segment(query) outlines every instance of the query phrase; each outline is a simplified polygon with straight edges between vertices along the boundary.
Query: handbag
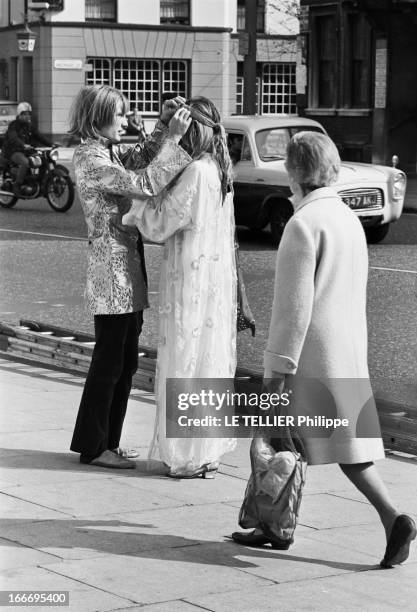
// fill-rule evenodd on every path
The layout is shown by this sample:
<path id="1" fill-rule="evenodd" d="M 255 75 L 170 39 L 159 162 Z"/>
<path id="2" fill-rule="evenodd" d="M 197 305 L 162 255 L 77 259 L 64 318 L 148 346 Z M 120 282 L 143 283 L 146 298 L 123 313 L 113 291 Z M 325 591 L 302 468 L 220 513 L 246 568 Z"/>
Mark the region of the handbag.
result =
<path id="1" fill-rule="evenodd" d="M 246 295 L 246 291 L 239 259 L 239 245 L 235 234 L 235 255 L 237 279 L 237 331 L 239 332 L 247 329 L 251 329 L 252 337 L 255 337 L 255 320 L 250 308 L 248 300 Z"/>
<path id="2" fill-rule="evenodd" d="M 281 438 L 255 437 L 252 441 L 250 453 L 251 461 L 251 474 L 246 488 L 245 495 L 239 514 L 239 525 L 243 528 L 259 528 L 269 539 L 278 544 L 280 548 L 285 548 L 293 542 L 293 537 L 297 522 L 306 475 L 307 463 L 303 446 L 299 437 L 286 426 Z"/>

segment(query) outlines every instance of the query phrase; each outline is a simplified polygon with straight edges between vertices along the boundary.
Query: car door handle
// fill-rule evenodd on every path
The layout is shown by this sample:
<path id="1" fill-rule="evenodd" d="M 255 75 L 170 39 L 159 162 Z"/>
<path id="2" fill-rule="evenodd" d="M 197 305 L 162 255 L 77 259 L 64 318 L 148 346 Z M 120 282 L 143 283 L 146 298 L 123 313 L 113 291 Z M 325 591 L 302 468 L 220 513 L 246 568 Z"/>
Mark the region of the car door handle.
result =
<path id="1" fill-rule="evenodd" d="M 255 182 L 265 182 L 265 179 L 261 178 L 257 178 Z"/>

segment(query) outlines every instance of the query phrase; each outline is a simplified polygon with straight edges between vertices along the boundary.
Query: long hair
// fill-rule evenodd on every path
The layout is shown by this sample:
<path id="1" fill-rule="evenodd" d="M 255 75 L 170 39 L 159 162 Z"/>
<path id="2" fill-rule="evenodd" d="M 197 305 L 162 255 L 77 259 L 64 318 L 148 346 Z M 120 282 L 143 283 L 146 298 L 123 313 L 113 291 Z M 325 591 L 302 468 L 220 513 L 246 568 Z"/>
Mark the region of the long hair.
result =
<path id="1" fill-rule="evenodd" d="M 213 159 L 217 164 L 220 172 L 222 196 L 223 200 L 228 192 L 232 190 L 232 164 L 229 153 L 224 129 L 220 122 L 220 115 L 216 107 L 210 99 L 200 96 L 196 96 L 187 101 L 187 105 L 190 109 L 192 121 L 188 130 L 181 140 L 181 145 L 193 159 L 198 159 L 205 153 L 210 154 Z"/>
<path id="2" fill-rule="evenodd" d="M 128 106 L 127 100 L 120 91 L 112 87 L 105 85 L 93 85 L 81 87 L 72 104 L 70 112 L 70 126 L 69 133 L 72 135 L 77 135 L 83 138 L 98 138 L 102 129 L 112 124 L 118 108 L 118 104 L 121 103 L 123 113 L 126 113 Z"/>

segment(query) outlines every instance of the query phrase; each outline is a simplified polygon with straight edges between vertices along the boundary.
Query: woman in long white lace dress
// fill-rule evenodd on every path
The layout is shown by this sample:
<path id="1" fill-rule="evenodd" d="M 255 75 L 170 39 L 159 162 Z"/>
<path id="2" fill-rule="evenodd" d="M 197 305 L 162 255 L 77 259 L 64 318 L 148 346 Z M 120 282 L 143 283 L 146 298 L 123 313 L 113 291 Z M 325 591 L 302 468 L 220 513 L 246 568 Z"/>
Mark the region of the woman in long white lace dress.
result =
<path id="1" fill-rule="evenodd" d="M 123 219 L 123 223 L 137 226 L 143 236 L 156 243 L 165 243 L 159 290 L 159 335 L 156 382 L 157 412 L 154 437 L 150 451 L 150 458 L 162 460 L 170 469 L 169 475 L 175 477 L 214 477 L 223 454 L 234 449 L 237 440 L 224 438 L 166 438 L 166 378 L 234 378 L 236 363 L 236 270 L 234 248 L 234 223 L 231 163 L 219 114 L 213 103 L 206 98 L 198 97 L 190 100 L 192 122 L 181 143 L 193 160 L 175 181 L 158 197 L 135 201 L 130 212 Z"/>

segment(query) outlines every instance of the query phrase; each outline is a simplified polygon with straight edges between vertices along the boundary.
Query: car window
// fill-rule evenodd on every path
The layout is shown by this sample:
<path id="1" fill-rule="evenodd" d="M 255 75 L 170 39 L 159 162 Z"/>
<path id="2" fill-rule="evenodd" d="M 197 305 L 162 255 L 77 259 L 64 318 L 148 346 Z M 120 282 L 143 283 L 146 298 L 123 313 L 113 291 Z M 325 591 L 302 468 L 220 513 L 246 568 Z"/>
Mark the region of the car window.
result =
<path id="1" fill-rule="evenodd" d="M 227 135 L 227 143 L 229 151 L 230 156 L 233 164 L 238 163 L 242 158 L 242 152 L 244 144 L 244 134 L 238 133 L 229 132 Z"/>
<path id="2" fill-rule="evenodd" d="M 288 128 L 274 128 L 258 131 L 255 135 L 255 140 L 259 156 L 262 161 L 268 161 L 280 159 L 284 159 L 286 155 L 286 151 L 287 145 L 291 137 Z"/>
<path id="3" fill-rule="evenodd" d="M 259 156 L 262 161 L 271 161 L 279 159 L 285 159 L 287 146 L 292 136 L 301 131 L 317 131 L 323 133 L 325 132 L 319 126 L 298 126 L 296 127 L 272 128 L 258 131 L 255 136 L 256 144 Z"/>
<path id="4" fill-rule="evenodd" d="M 324 133 L 326 132 L 320 127 L 318 126 L 298 126 L 296 127 L 291 127 L 289 128 L 291 136 L 291 137 L 295 135 L 297 133 L 303 131 L 310 131 Z"/>
<path id="5" fill-rule="evenodd" d="M 250 161 L 252 160 L 252 156 L 250 146 L 247 137 L 244 138 L 244 139 L 241 156 L 241 161 Z"/>

